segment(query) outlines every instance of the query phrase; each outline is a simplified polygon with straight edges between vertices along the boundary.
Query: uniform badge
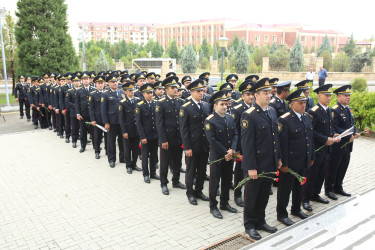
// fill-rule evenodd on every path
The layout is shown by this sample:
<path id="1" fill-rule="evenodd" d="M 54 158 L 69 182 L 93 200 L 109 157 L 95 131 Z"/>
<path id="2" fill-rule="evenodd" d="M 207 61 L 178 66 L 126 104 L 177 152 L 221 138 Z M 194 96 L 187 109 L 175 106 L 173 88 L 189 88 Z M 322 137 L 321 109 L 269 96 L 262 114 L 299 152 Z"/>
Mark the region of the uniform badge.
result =
<path id="1" fill-rule="evenodd" d="M 332 118 L 334 118 L 334 112 L 332 112 Z"/>
<path id="2" fill-rule="evenodd" d="M 104 102 L 104 97 L 101 97 L 101 102 Z"/>
<path id="3" fill-rule="evenodd" d="M 89 96 L 89 101 L 91 101 L 91 96 Z"/>
<path id="4" fill-rule="evenodd" d="M 66 97 L 68 97 L 68 93 L 66 93 Z"/>
<path id="5" fill-rule="evenodd" d="M 182 117 L 184 116 L 184 110 L 182 108 L 179 113 L 179 116 Z"/>
<path id="6" fill-rule="evenodd" d="M 155 108 L 155 112 L 159 112 L 160 107 L 157 105 Z"/>
<path id="7" fill-rule="evenodd" d="M 282 124 L 280 123 L 278 123 L 278 131 L 281 132 L 282 130 Z"/>
<path id="8" fill-rule="evenodd" d="M 235 114 L 233 112 L 232 115 L 233 119 L 235 119 Z"/>
<path id="9" fill-rule="evenodd" d="M 122 109 L 122 106 L 120 104 L 119 106 L 119 111 L 123 110 Z"/>
<path id="10" fill-rule="evenodd" d="M 210 130 L 210 125 L 211 124 L 207 123 L 205 124 L 205 128 L 207 131 Z"/>
<path id="11" fill-rule="evenodd" d="M 242 128 L 245 129 L 248 127 L 248 121 L 246 120 L 242 120 L 241 125 Z"/>
<path id="12" fill-rule="evenodd" d="M 139 112 L 139 108 L 138 107 L 135 109 L 135 113 L 138 114 Z"/>

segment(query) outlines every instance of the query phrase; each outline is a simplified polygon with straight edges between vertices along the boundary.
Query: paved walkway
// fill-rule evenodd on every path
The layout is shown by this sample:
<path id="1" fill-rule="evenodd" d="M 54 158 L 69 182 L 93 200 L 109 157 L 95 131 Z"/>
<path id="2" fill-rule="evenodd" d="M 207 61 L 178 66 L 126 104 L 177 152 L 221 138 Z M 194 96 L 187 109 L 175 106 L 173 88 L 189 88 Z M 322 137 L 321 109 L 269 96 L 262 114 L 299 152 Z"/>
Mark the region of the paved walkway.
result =
<path id="1" fill-rule="evenodd" d="M 236 215 L 223 211 L 224 220 L 214 219 L 209 212 L 208 202 L 198 200 L 199 206 L 193 206 L 188 203 L 184 190 L 170 188 L 170 196 L 162 195 L 159 181 L 154 180 L 149 184 L 144 184 L 141 172 L 135 172 L 131 175 L 127 174 L 124 164 L 117 164 L 113 170 L 109 167 L 105 155 L 99 160 L 95 160 L 93 149 L 88 146 L 87 151 L 82 154 L 61 139 L 49 130 L 35 130 L 10 134 L 5 128 L 13 124 L 10 115 L 6 125 L 1 119 L 0 124 L 0 249 L 131 249 L 199 249 L 237 233 L 243 233 L 242 218 L 242 208 Z M 355 195 L 374 187 L 375 172 L 373 168 L 375 161 L 374 149 L 375 139 L 362 138 L 356 142 L 345 184 L 345 190 Z M 267 210 L 267 221 L 280 229 L 284 227 L 277 222 L 275 212 L 276 196 L 272 195 Z M 315 213 L 329 207 L 311 202 Z M 13 118 L 13 122 L 21 123 L 28 128 L 32 126 L 25 121 Z M 233 192 L 231 191 L 231 205 L 235 206 L 233 200 Z M 204 193 L 208 194 L 206 181 Z M 346 198 L 340 197 L 339 203 Z M 183 173 L 180 178 L 185 179 Z M 292 216 L 295 221 L 299 220 Z"/>

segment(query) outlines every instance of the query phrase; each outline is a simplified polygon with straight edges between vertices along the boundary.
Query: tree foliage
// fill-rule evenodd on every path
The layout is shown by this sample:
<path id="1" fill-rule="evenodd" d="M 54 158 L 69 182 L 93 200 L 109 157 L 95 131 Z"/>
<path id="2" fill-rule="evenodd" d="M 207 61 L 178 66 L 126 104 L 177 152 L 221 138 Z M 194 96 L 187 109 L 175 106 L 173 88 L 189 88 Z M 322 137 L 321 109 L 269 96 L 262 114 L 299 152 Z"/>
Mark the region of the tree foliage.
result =
<path id="1" fill-rule="evenodd" d="M 175 40 L 171 40 L 169 43 L 169 45 L 167 49 L 167 52 L 170 58 L 174 58 L 174 59 L 178 60 L 179 56 L 179 54 L 176 42 Z"/>
<path id="2" fill-rule="evenodd" d="M 346 53 L 342 51 L 342 52 L 337 53 L 334 58 L 332 62 L 332 71 L 335 72 L 344 72 L 348 70 L 349 62 L 350 64 L 350 59 L 346 54 Z"/>
<path id="3" fill-rule="evenodd" d="M 352 34 L 349 39 L 349 40 L 341 50 L 345 52 L 349 57 L 352 57 L 354 55 L 356 46 L 354 39 L 353 34 Z"/>
<path id="4" fill-rule="evenodd" d="M 282 70 L 286 70 L 289 60 L 289 54 L 286 48 L 282 47 L 283 48 L 278 49 L 275 53 L 270 55 L 270 62 L 269 60 L 270 65 L 272 68 L 277 70 L 278 71 Z"/>
<path id="5" fill-rule="evenodd" d="M 320 57 L 323 52 L 323 51 L 328 50 L 331 54 L 332 52 L 333 51 L 327 35 L 323 38 L 322 44 L 319 47 L 317 51 L 317 56 Z"/>
<path id="6" fill-rule="evenodd" d="M 183 54 L 183 57 L 181 61 L 183 72 L 184 73 L 195 73 L 197 69 L 197 56 L 195 51 L 192 45 L 190 44 L 185 50 Z"/>
<path id="7" fill-rule="evenodd" d="M 263 64 L 263 57 L 269 57 L 269 48 L 265 46 L 261 46 L 263 47 L 256 47 L 253 54 L 252 55 L 252 59 L 256 64 L 258 66 L 262 66 Z"/>
<path id="8" fill-rule="evenodd" d="M 99 56 L 96 61 L 95 64 L 95 70 L 98 72 L 102 71 L 106 71 L 110 69 L 109 66 L 109 64 L 107 60 L 103 49 L 102 49 Z"/>
<path id="9" fill-rule="evenodd" d="M 247 45 L 244 39 L 241 39 L 240 45 L 239 46 L 236 51 L 235 56 L 235 64 L 236 72 L 242 74 L 247 73 L 250 62 L 250 56 L 249 54 Z"/>
<path id="10" fill-rule="evenodd" d="M 203 50 L 204 56 L 208 59 L 209 59 L 211 54 L 210 53 L 210 49 L 207 42 L 206 38 L 204 38 L 202 42 L 200 50 Z"/>
<path id="11" fill-rule="evenodd" d="M 277 47 L 276 43 L 273 43 L 270 49 L 270 53 L 271 55 L 275 53 L 278 49 L 278 45 Z"/>
<path id="12" fill-rule="evenodd" d="M 321 53 L 321 57 L 323 57 L 324 66 L 327 71 L 331 69 L 332 63 L 332 55 L 330 51 L 326 50 L 325 50 Z"/>
<path id="13" fill-rule="evenodd" d="M 218 60 L 218 53 L 217 49 L 216 44 L 214 44 L 213 51 L 213 60 Z"/>
<path id="14" fill-rule="evenodd" d="M 240 44 L 240 41 L 237 35 L 236 34 L 232 42 L 231 43 L 231 48 L 232 48 L 236 51 Z"/>
<path id="15" fill-rule="evenodd" d="M 291 50 L 290 55 L 290 60 L 289 64 L 290 66 L 290 70 L 293 72 L 298 72 L 302 70 L 303 63 L 304 59 L 303 55 L 302 46 L 299 40 L 298 35 L 297 38 Z"/>
<path id="16" fill-rule="evenodd" d="M 349 70 L 351 72 L 361 72 L 362 69 L 365 65 L 370 63 L 370 51 L 368 51 L 363 53 L 354 55 L 351 59 L 350 61 Z"/>

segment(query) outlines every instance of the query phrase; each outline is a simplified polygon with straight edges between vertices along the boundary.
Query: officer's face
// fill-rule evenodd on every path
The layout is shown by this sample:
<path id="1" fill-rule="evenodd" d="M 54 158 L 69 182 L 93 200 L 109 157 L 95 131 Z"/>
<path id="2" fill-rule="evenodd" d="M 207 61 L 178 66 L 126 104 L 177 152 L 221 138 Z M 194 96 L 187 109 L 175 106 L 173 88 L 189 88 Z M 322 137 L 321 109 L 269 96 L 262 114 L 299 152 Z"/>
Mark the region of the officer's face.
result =
<path id="1" fill-rule="evenodd" d="M 160 97 L 161 96 L 163 95 L 164 91 L 162 88 L 158 88 L 154 89 L 155 94 Z"/>
<path id="2" fill-rule="evenodd" d="M 177 93 L 178 91 L 176 86 L 170 86 L 165 89 L 168 96 L 169 95 L 171 97 L 176 97 L 178 93 Z"/>
<path id="3" fill-rule="evenodd" d="M 82 83 L 85 85 L 83 86 L 88 86 L 90 82 L 88 77 L 84 77 L 86 78 L 82 78 Z"/>
<path id="4" fill-rule="evenodd" d="M 269 92 L 273 95 L 276 95 L 277 91 L 277 88 L 273 86 L 271 86 L 271 92 Z"/>
<path id="5" fill-rule="evenodd" d="M 133 98 L 134 94 L 134 91 L 132 90 L 125 90 L 125 92 L 128 98 Z"/>
<path id="6" fill-rule="evenodd" d="M 78 81 L 73 81 L 74 87 L 77 88 L 78 88 L 80 84 L 80 80 L 76 80 Z"/>
<path id="7" fill-rule="evenodd" d="M 117 89 L 118 84 L 117 81 L 112 81 L 108 82 L 110 88 L 114 90 L 118 90 Z"/>
<path id="8" fill-rule="evenodd" d="M 304 112 L 305 112 L 306 105 L 306 101 L 305 100 L 301 101 L 303 100 L 299 101 L 294 101 L 290 103 L 292 104 L 290 104 L 293 110 L 298 113 L 301 114 Z"/>
<path id="9" fill-rule="evenodd" d="M 349 105 L 351 99 L 351 95 L 347 95 L 339 94 L 337 97 L 338 102 L 343 105 L 345 106 Z"/>
<path id="10" fill-rule="evenodd" d="M 143 95 L 146 100 L 146 101 L 150 102 L 153 96 L 153 92 L 151 91 L 147 92 L 143 92 Z"/>
<path id="11" fill-rule="evenodd" d="M 199 102 L 200 101 L 203 99 L 203 90 L 193 90 L 192 92 L 191 90 L 191 95 L 193 99 Z"/>
<path id="12" fill-rule="evenodd" d="M 147 78 L 147 82 L 151 84 L 154 84 L 155 82 L 155 78 Z"/>
<path id="13" fill-rule="evenodd" d="M 225 100 L 219 100 L 221 101 L 217 101 L 214 105 L 215 112 L 222 116 L 227 112 L 227 108 L 228 102 Z"/>
<path id="14" fill-rule="evenodd" d="M 96 88 L 100 91 L 102 91 L 104 87 L 104 82 L 103 81 L 100 81 L 96 82 Z"/>
<path id="15" fill-rule="evenodd" d="M 30 84 L 31 83 L 31 79 L 28 78 L 26 81 L 27 84 Z"/>
<path id="16" fill-rule="evenodd" d="M 308 97 L 309 95 L 310 90 L 308 89 L 307 88 L 304 92 L 305 96 Z"/>
<path id="17" fill-rule="evenodd" d="M 235 89 L 237 85 L 237 81 L 233 80 L 232 80 L 228 82 L 232 84 Z"/>
<path id="18" fill-rule="evenodd" d="M 51 82 L 55 82 L 54 77 L 50 77 L 49 80 Z"/>
<path id="19" fill-rule="evenodd" d="M 318 96 L 319 103 L 320 103 L 325 106 L 328 106 L 331 100 L 332 96 L 333 95 L 328 95 L 321 93 L 319 93 Z"/>
<path id="20" fill-rule="evenodd" d="M 187 88 L 191 82 L 192 81 L 185 81 L 184 84 L 185 88 Z"/>
<path id="21" fill-rule="evenodd" d="M 177 97 L 181 97 L 182 95 L 182 89 L 178 89 L 177 93 Z"/>
<path id="22" fill-rule="evenodd" d="M 254 96 L 250 93 L 244 93 L 242 96 L 242 97 L 244 101 L 247 105 L 251 105 L 252 104 L 254 100 Z"/>
<path id="23" fill-rule="evenodd" d="M 137 81 L 137 85 L 140 87 L 144 85 L 145 83 L 145 79 L 140 79 Z"/>
<path id="24" fill-rule="evenodd" d="M 23 83 L 25 80 L 22 76 L 20 79 L 19 77 L 19 81 Z"/>
<path id="25" fill-rule="evenodd" d="M 259 91 L 255 93 L 256 100 L 258 104 L 258 105 L 262 106 L 266 106 L 269 105 L 271 97 L 270 96 L 270 90 L 262 90 L 264 91 Z"/>

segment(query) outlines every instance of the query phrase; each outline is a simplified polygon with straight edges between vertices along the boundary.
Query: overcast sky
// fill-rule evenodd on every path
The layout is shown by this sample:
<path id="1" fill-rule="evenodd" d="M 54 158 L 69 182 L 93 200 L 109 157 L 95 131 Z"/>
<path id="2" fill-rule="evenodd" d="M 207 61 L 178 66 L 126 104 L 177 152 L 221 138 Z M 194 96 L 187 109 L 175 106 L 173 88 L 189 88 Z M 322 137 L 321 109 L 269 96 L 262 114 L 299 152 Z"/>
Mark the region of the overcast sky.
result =
<path id="1" fill-rule="evenodd" d="M 275 23 L 300 23 L 305 25 L 306 29 L 330 29 L 340 31 L 349 35 L 353 32 L 355 40 L 369 39 L 371 35 L 375 35 L 373 7 L 374 2 L 370 0 L 358 1 L 319 0 L 305 1 L 297 0 L 271 1 L 263 0 L 259 1 L 241 0 L 220 1 L 204 0 L 189 0 L 185 2 L 181 1 L 163 0 L 156 1 L 154 0 L 132 1 L 116 0 L 66 0 L 68 7 L 68 19 L 70 28 L 70 32 L 74 42 L 77 42 L 79 31 L 76 23 L 80 21 L 99 22 L 121 22 L 144 23 L 173 23 L 182 21 L 221 18 L 232 18 L 242 20 L 245 22 L 254 23 L 270 24 Z M 14 12 L 17 8 L 16 4 L 18 0 L 2 0 L 0 6 Z"/>

